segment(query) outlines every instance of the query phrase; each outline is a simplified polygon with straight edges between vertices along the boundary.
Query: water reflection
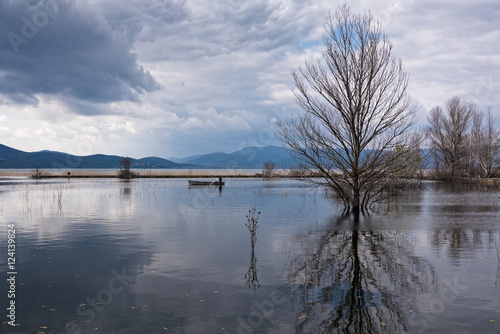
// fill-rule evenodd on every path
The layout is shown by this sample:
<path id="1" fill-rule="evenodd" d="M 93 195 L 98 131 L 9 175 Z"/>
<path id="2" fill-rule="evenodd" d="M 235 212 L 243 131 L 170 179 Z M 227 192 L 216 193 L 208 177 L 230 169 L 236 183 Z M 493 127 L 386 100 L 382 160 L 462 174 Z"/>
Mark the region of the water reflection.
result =
<path id="1" fill-rule="evenodd" d="M 415 295 L 434 291 L 437 281 L 437 277 L 431 264 L 415 255 L 415 248 L 417 241 L 404 233 L 392 231 L 359 231 L 359 217 L 343 218 L 337 220 L 337 225 L 347 226 L 351 229 L 340 231 L 329 231 L 317 236 L 312 244 L 306 241 L 302 246 L 302 255 L 292 261 L 288 274 L 288 281 L 290 285 L 290 292 L 298 310 L 296 326 L 297 333 L 351 333 L 408 332 L 410 328 L 412 311 L 416 308 Z"/>
<path id="2" fill-rule="evenodd" d="M 188 188 L 184 179 L 137 179 L 130 181 L 72 178 L 70 182 L 31 182 L 5 187 L 0 195 L 0 215 L 4 222 L 15 222 L 18 230 L 19 294 L 17 300 L 23 333 L 44 331 L 48 333 L 65 332 L 65 326 L 73 320 L 82 333 L 213 333 L 222 331 L 236 333 L 248 328 L 248 333 L 346 333 L 409 332 L 444 333 L 465 332 L 498 333 L 500 301 L 500 255 L 495 254 L 495 241 L 500 244 L 498 216 L 499 191 L 452 193 L 433 187 L 397 198 L 378 214 L 368 217 L 325 220 L 337 211 L 319 190 L 310 193 L 301 182 L 287 180 L 265 181 L 248 179 L 232 180 L 225 185 L 222 194 L 214 187 Z M 243 215 L 255 204 L 265 215 L 265 221 L 246 219 L 247 227 L 242 226 Z M 123 267 L 131 278 L 126 288 L 114 280 Z M 451 282 L 460 292 L 451 296 L 446 282 Z M 0 235 L 0 245 L 7 243 L 5 233 Z M 445 308 L 438 307 L 445 292 Z M 0 266 L 0 275 L 5 275 L 7 268 Z"/>
<path id="3" fill-rule="evenodd" d="M 65 231 L 56 239 L 42 241 L 23 237 L 18 238 L 24 246 L 17 255 L 22 266 L 22 272 L 18 277 L 21 284 L 16 297 L 19 302 L 18 315 L 22 326 L 27 329 L 23 333 L 31 333 L 40 326 L 48 328 L 47 332 L 54 333 L 63 332 L 68 324 L 77 332 L 87 333 L 94 332 L 96 327 L 106 332 L 112 332 L 117 324 L 109 320 L 130 317 L 135 308 L 144 305 L 138 303 L 132 287 L 138 275 L 142 273 L 145 266 L 150 265 L 154 253 L 149 246 L 140 244 L 134 236 L 125 235 L 121 237 L 93 233 L 101 228 L 100 224 L 92 222 L 84 223 L 74 223 L 73 229 Z"/>
<path id="4" fill-rule="evenodd" d="M 480 180 L 476 180 L 470 179 L 469 183 L 461 181 L 462 182 L 433 182 L 433 188 L 439 191 L 444 191 L 450 193 L 463 193 L 475 191 L 479 191 L 498 190 L 498 185 L 493 182 L 489 183 L 485 182 L 481 182 Z"/>
<path id="5" fill-rule="evenodd" d="M 485 245 L 489 248 L 493 249 L 495 242 L 495 231 L 485 231 L 464 229 L 461 225 L 450 229 L 444 229 L 434 230 L 429 233 L 430 243 L 435 253 L 444 255 L 451 260 L 451 264 L 458 265 L 465 259 L 469 259 L 477 256 L 477 252 L 481 251 Z"/>
<path id="6" fill-rule="evenodd" d="M 122 193 L 123 191 L 123 195 L 130 196 L 131 194 L 131 188 L 129 187 L 125 187 L 124 189 L 123 187 Z"/>
<path id="7" fill-rule="evenodd" d="M 260 288 L 260 284 L 258 279 L 257 260 L 255 253 L 255 246 L 257 239 L 256 234 L 258 227 L 258 221 L 260 213 L 256 211 L 256 207 L 251 210 L 250 209 L 247 215 L 247 223 L 244 224 L 248 229 L 250 233 L 251 254 L 250 259 L 250 265 L 247 272 L 245 276 L 246 280 L 246 284 L 255 294 L 257 288 Z"/>
<path id="8" fill-rule="evenodd" d="M 496 276 L 495 285 L 500 288 L 500 245 L 497 243 L 495 243 L 497 259 L 497 269 Z"/>

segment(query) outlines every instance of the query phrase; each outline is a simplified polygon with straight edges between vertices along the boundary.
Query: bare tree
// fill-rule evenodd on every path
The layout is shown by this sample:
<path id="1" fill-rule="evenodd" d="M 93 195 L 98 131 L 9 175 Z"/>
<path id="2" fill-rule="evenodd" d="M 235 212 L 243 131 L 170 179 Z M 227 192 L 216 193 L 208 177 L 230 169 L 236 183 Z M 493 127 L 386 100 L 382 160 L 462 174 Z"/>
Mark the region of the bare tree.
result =
<path id="1" fill-rule="evenodd" d="M 471 150 L 478 172 L 485 177 L 491 177 L 499 172 L 500 166 L 500 131 L 495 130 L 495 121 L 491 109 L 488 108 L 485 119 L 483 112 L 478 112 L 473 115 L 471 135 Z"/>
<path id="2" fill-rule="evenodd" d="M 321 59 L 305 62 L 305 66 L 293 73 L 296 87 L 296 101 L 304 112 L 295 119 L 277 122 L 277 135 L 292 152 L 294 159 L 304 168 L 321 176 L 313 182 L 325 185 L 334 192 L 344 205 L 345 211 L 361 212 L 367 209 L 372 202 L 380 200 L 388 180 L 412 163 L 411 159 L 399 159 L 411 152 L 413 143 L 409 137 L 409 130 L 416 121 L 415 115 L 417 108 L 406 93 L 409 77 L 400 59 L 393 56 L 393 45 L 381 29 L 380 22 L 375 22 L 370 12 L 360 15 L 351 13 L 348 4 L 339 6 L 333 15 L 329 15 L 325 22 L 324 47 Z"/>
<path id="3" fill-rule="evenodd" d="M 118 173 L 118 177 L 120 178 L 124 178 L 128 179 L 132 178 L 136 176 L 135 173 L 131 171 L 132 161 L 133 160 L 129 157 L 122 157 L 119 162 L 120 166 L 120 170 Z"/>
<path id="4" fill-rule="evenodd" d="M 267 178 L 268 178 L 272 177 L 277 167 L 275 163 L 271 160 L 268 160 L 264 162 L 264 163 L 262 171 L 262 177 Z"/>
<path id="5" fill-rule="evenodd" d="M 469 135 L 469 131 L 472 121 L 472 117 L 476 111 L 476 106 L 472 103 L 462 100 L 456 96 L 449 99 L 446 103 L 446 112 L 439 106 L 434 107 L 430 112 L 428 116 L 428 120 L 427 135 L 429 139 L 433 154 L 435 165 L 435 169 L 444 177 L 448 179 L 453 180 L 460 176 L 464 175 L 467 171 Z"/>
<path id="6" fill-rule="evenodd" d="M 403 163 L 403 161 L 399 161 L 399 163 L 403 164 L 404 168 L 396 174 L 403 178 L 411 178 L 417 176 L 420 178 L 423 178 L 423 171 L 425 168 L 425 156 L 421 148 L 421 144 L 424 140 L 424 132 L 415 132 L 410 135 L 410 150 L 403 147 L 396 147 L 396 151 L 404 150 L 398 157 L 399 160 L 407 160 L 412 163 Z"/>
<path id="7" fill-rule="evenodd" d="M 29 177 L 33 179 L 39 179 L 48 178 L 52 175 L 48 172 L 43 171 L 39 168 L 36 168 L 32 170 L 31 171 L 29 174 Z"/>

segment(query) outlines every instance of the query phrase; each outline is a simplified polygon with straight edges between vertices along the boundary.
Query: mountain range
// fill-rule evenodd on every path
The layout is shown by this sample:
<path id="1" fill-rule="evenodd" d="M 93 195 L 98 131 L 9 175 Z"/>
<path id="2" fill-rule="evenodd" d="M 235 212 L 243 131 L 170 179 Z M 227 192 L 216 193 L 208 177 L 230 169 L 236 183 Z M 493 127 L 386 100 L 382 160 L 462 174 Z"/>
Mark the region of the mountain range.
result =
<path id="1" fill-rule="evenodd" d="M 147 157 L 139 159 L 132 159 L 132 168 L 139 168 L 143 169 L 156 168 L 206 168 L 237 169 L 241 168 L 252 169 L 262 168 L 265 161 L 273 161 L 278 168 L 285 168 L 293 165 L 292 160 L 288 150 L 284 148 L 275 146 L 267 146 L 265 147 L 248 147 L 229 154 L 220 152 L 203 155 L 198 155 L 182 158 L 173 158 L 165 159 L 157 157 Z M 60 152 L 46 150 L 35 152 L 26 152 L 19 150 L 0 144 L 0 169 L 50 168 L 67 169 L 88 168 L 86 169 L 111 168 L 115 169 L 119 168 L 119 162 L 122 157 L 114 155 L 106 155 L 100 154 L 85 156 L 78 156 Z"/>
<path id="2" fill-rule="evenodd" d="M 169 158 L 172 162 L 201 166 L 205 168 L 227 168 L 231 169 L 240 168 L 262 168 L 265 161 L 273 161 L 278 168 L 286 168 L 293 164 L 293 162 L 288 149 L 276 146 L 267 146 L 265 147 L 250 147 L 239 150 L 229 154 L 220 152 L 212 153 L 204 155 L 199 155 L 183 158 Z"/>

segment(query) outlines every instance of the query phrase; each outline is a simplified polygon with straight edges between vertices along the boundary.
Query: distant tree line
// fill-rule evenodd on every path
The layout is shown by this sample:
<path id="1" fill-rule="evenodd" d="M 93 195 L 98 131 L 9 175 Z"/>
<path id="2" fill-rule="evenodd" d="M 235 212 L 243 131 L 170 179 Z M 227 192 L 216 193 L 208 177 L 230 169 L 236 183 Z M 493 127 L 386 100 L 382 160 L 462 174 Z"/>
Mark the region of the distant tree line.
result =
<path id="1" fill-rule="evenodd" d="M 453 180 L 463 177 L 483 177 L 488 178 L 500 176 L 500 133 L 495 127 L 495 121 L 491 108 L 485 112 L 478 109 L 476 104 L 454 96 L 447 101 L 444 108 L 437 106 L 430 111 L 426 131 L 427 138 L 429 142 L 433 164 L 434 176 L 442 179 Z"/>

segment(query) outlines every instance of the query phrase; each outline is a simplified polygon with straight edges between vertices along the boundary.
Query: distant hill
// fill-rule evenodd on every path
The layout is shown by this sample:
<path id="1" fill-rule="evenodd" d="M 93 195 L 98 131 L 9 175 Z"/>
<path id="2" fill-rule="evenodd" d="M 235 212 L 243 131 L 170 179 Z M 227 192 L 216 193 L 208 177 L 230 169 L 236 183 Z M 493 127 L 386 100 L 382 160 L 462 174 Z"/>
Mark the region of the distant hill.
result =
<path id="1" fill-rule="evenodd" d="M 181 161 L 188 164 L 206 167 L 207 168 L 225 168 L 229 169 L 246 168 L 261 169 L 265 161 L 272 161 L 276 164 L 278 168 L 287 168 L 294 164 L 288 149 L 276 146 L 267 146 L 265 147 L 249 147 L 229 154 L 227 153 L 217 152 L 199 156 L 195 156 L 181 159 L 177 159 L 174 161 Z"/>
<path id="2" fill-rule="evenodd" d="M 16 168 L 59 168 L 64 169 L 87 168 L 119 168 L 119 164 L 120 156 L 98 154 L 87 156 L 77 156 L 65 153 L 44 150 L 37 152 L 26 152 L 14 149 L 0 144 L 0 168 L 9 169 Z M 149 157 L 140 159 L 132 159 L 133 163 L 132 168 L 184 168 L 191 167 L 184 164 L 178 164 L 169 160 L 155 157 Z"/>
<path id="3" fill-rule="evenodd" d="M 230 153 L 219 152 L 182 158 L 173 158 L 165 159 L 157 157 L 147 157 L 139 159 L 132 159 L 132 168 L 143 169 L 153 169 L 158 168 L 165 169 L 176 168 L 180 169 L 184 168 L 197 169 L 203 168 L 222 169 L 261 169 L 265 161 L 273 161 L 278 168 L 288 168 L 296 166 L 288 149 L 276 146 L 268 146 L 264 147 L 249 147 Z M 99 154 L 87 156 L 77 156 L 65 153 L 45 150 L 37 152 L 25 152 L 0 144 L 0 169 L 21 169 L 44 168 L 75 169 L 79 168 L 96 169 L 102 168 L 111 169 L 118 169 L 121 156 Z M 423 153 L 426 157 L 424 161 L 426 168 L 434 168 L 429 155 L 429 149 L 424 149 Z"/>
<path id="4" fill-rule="evenodd" d="M 204 168 L 237 169 L 239 168 L 258 169 L 262 168 L 264 162 L 270 160 L 274 162 L 280 168 L 287 168 L 293 163 L 288 150 L 277 146 L 268 146 L 266 147 L 250 147 L 231 153 L 212 153 L 204 155 L 198 155 L 182 158 L 175 158 L 165 159 L 157 157 L 148 157 L 140 159 L 132 159 L 132 168 L 142 168 L 146 169 L 153 168 Z M 115 169 L 119 168 L 119 164 L 120 156 L 99 154 L 87 156 L 79 156 L 58 152 L 46 150 L 35 152 L 25 152 L 0 144 L 0 169 L 47 168 L 72 169 L 81 168 L 108 168 Z"/>
<path id="5" fill-rule="evenodd" d="M 170 157 L 168 158 L 167 159 L 176 163 L 186 163 L 191 160 L 201 157 L 203 155 L 194 155 L 192 156 L 191 156 L 183 158 Z"/>

